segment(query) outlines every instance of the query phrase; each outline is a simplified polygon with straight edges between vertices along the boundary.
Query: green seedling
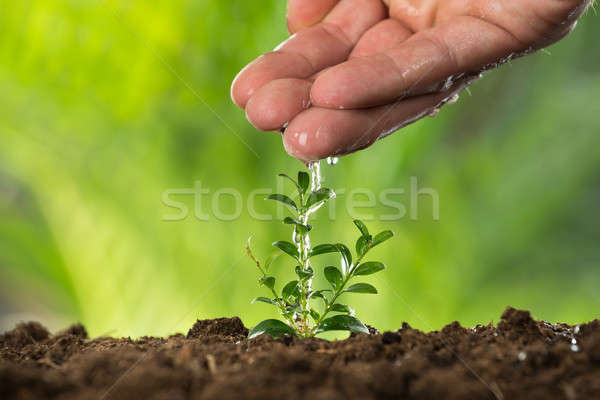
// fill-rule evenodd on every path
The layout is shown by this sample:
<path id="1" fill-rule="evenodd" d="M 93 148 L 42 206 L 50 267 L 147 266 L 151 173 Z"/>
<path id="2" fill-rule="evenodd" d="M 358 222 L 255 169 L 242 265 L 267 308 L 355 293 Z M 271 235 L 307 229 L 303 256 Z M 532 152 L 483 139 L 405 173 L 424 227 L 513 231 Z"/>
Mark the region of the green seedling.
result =
<path id="1" fill-rule="evenodd" d="M 284 218 L 283 223 L 293 226 L 292 241 L 276 241 L 272 245 L 280 249 L 261 263 L 253 254 L 248 239 L 247 252 L 260 272 L 259 284 L 268 290 L 269 297 L 256 297 L 251 303 L 259 302 L 266 303 L 277 307 L 283 320 L 267 319 L 256 325 L 249 333 L 249 339 L 266 333 L 276 338 L 285 334 L 300 337 L 312 337 L 325 331 L 346 331 L 369 334 L 367 327 L 354 316 L 354 311 L 350 306 L 338 302 L 338 298 L 344 293 L 377 294 L 376 288 L 369 283 L 359 282 L 352 282 L 355 278 L 373 274 L 385 269 L 385 264 L 375 261 L 362 262 L 371 249 L 392 237 L 394 233 L 388 230 L 373 236 L 361 220 L 353 220 L 360 234 L 355 246 L 355 257 L 346 245 L 339 243 L 328 243 L 311 247 L 309 233 L 313 227 L 308 224 L 310 216 L 336 195 L 331 189 L 321 188 L 318 166 L 312 165 L 312 180 L 306 172 L 299 172 L 297 180 L 283 174 L 279 175 L 294 184 L 299 196 L 295 200 L 283 194 L 272 194 L 265 199 L 278 201 L 286 205 L 293 215 Z M 277 288 L 275 277 L 271 275 L 270 267 L 275 258 L 283 254 L 293 258 L 297 278 Z M 326 253 L 340 253 L 340 266 L 313 267 L 312 259 Z M 331 287 L 314 291 L 312 285 L 313 277 L 320 270 Z"/>

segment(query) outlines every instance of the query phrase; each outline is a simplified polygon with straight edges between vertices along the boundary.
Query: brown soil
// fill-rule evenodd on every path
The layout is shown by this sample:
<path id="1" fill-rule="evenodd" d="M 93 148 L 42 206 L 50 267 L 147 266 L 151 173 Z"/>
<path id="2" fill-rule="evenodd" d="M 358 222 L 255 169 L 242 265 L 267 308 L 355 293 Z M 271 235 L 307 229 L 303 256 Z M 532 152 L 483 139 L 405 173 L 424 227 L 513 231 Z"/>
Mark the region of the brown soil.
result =
<path id="1" fill-rule="evenodd" d="M 52 335 L 38 323 L 26 323 L 0 336 L 0 399 L 20 398 L 25 399 L 283 399 L 507 399 L 600 399 L 600 320 L 576 326 L 533 321 L 528 312 L 508 308 L 496 328 L 492 325 L 464 328 L 455 322 L 438 331 L 424 333 L 404 325 L 400 330 L 383 334 L 355 335 L 345 340 L 329 342 L 317 339 L 272 338 L 264 336 L 248 341 L 247 330 L 238 318 L 198 321 L 187 334 L 160 338 L 145 337 L 137 340 L 106 338 L 89 339 L 83 326 L 75 325 L 65 331 Z"/>

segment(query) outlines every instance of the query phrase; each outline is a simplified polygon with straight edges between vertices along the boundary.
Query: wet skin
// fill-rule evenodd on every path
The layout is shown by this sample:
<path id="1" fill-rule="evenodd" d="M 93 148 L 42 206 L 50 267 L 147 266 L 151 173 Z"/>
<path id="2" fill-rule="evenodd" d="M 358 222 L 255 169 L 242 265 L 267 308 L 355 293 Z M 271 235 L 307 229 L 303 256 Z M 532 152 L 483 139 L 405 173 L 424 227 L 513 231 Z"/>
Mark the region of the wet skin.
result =
<path id="1" fill-rule="evenodd" d="M 292 36 L 273 51 L 257 58 L 239 73 L 232 86 L 232 100 L 245 111 L 248 119 L 258 130 L 277 131 L 286 126 L 283 140 L 286 151 L 302 161 L 318 160 L 331 155 L 346 154 L 369 146 L 378 139 L 411 122 L 427 115 L 465 87 L 482 71 L 513 57 L 543 48 L 567 36 L 590 4 L 589 0 L 288 0 L 288 27 Z"/>

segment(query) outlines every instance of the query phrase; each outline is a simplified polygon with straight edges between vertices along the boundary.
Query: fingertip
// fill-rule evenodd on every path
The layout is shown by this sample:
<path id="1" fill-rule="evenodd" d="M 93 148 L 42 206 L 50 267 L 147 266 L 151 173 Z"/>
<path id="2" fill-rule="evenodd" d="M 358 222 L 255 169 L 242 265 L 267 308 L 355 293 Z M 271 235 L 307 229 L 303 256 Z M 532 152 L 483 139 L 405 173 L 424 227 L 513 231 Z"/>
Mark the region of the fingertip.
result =
<path id="1" fill-rule="evenodd" d="M 313 133 L 305 131 L 289 130 L 289 125 L 284 134 L 283 141 L 284 148 L 289 155 L 305 163 L 319 160 L 328 156 L 324 152 L 320 151 L 312 142 Z M 311 139 L 308 139 L 310 135 Z"/>
<path id="2" fill-rule="evenodd" d="M 257 91 L 255 95 L 250 98 L 246 104 L 245 112 L 247 120 L 257 129 L 261 131 L 272 131 L 280 129 L 283 124 L 280 111 L 273 104 L 268 95 L 263 94 L 265 86 Z"/>
<path id="3" fill-rule="evenodd" d="M 253 97 L 251 97 L 246 104 L 245 110 L 245 114 L 246 118 L 250 124 L 254 126 L 257 130 L 264 131 L 274 130 L 276 128 L 270 129 L 268 128 L 269 124 L 274 118 L 272 114 L 272 110 L 268 109 L 269 108 L 263 110 L 262 104 Z"/>
<path id="4" fill-rule="evenodd" d="M 243 78 L 250 65 L 247 65 L 236 75 L 232 83 L 230 91 L 230 95 L 233 103 L 243 110 L 246 106 L 246 104 L 252 95 L 254 91 L 254 87 L 248 84 L 249 80 Z"/>
<path id="5" fill-rule="evenodd" d="M 246 115 L 250 123 L 258 129 L 264 131 L 271 131 L 278 130 L 283 126 L 288 123 L 299 113 L 306 109 L 310 106 L 309 95 L 311 83 L 307 81 L 299 79 L 278 79 L 268 83 L 256 91 L 254 95 L 249 99 L 246 105 Z"/>
<path id="6" fill-rule="evenodd" d="M 292 53 L 275 51 L 262 55 L 248 65 L 237 75 L 232 84 L 231 93 L 231 97 L 235 104 L 242 108 L 245 108 L 249 99 L 262 87 L 266 84 L 274 80 L 294 77 L 303 77 L 313 75 L 313 69 L 309 62 L 300 55 Z"/>
<path id="7" fill-rule="evenodd" d="M 318 126 L 318 122 L 310 116 L 315 112 L 305 111 L 292 120 L 286 129 L 284 134 L 283 141 L 284 147 L 287 153 L 303 162 L 315 161 L 323 158 L 327 156 L 327 146 L 324 144 L 322 136 Z"/>
<path id="8" fill-rule="evenodd" d="M 304 162 L 315 161 L 334 155 L 346 152 L 345 148 L 347 139 L 346 130 L 350 128 L 347 123 L 348 119 L 344 118 L 343 111 L 331 110 L 313 107 L 297 115 L 290 123 L 286 129 L 283 140 L 286 151 L 292 156 Z"/>

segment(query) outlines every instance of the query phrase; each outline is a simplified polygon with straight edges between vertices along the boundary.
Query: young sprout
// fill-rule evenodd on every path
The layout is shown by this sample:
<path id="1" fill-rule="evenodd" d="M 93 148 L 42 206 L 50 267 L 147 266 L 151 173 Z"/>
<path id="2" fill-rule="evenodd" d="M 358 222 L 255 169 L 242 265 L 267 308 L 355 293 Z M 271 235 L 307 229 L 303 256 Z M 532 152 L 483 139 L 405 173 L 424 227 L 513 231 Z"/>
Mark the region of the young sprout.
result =
<path id="1" fill-rule="evenodd" d="M 325 331 L 346 331 L 369 334 L 367 327 L 354 316 L 354 309 L 337 301 L 342 293 L 378 294 L 376 288 L 370 284 L 362 282 L 349 284 L 354 278 L 373 274 L 385 269 L 385 264 L 375 261 L 362 262 L 366 255 L 374 247 L 392 237 L 394 233 L 388 230 L 372 236 L 364 223 L 359 220 L 353 220 L 360 233 L 355 245 L 355 258 L 347 246 L 341 243 L 327 243 L 312 247 L 309 236 L 312 226 L 308 224 L 310 216 L 336 195 L 333 190 L 320 187 L 320 176 L 317 164 L 311 164 L 310 168 L 312 173 L 312 180 L 306 172 L 299 172 L 296 180 L 284 174 L 278 175 L 294 183 L 298 193 L 297 202 L 283 194 L 271 194 L 265 199 L 278 201 L 286 205 L 293 215 L 284 218 L 283 223 L 293 226 L 292 241 L 277 241 L 272 244 L 280 250 L 267 258 L 262 264 L 254 257 L 248 239 L 247 252 L 261 273 L 259 283 L 269 291 L 269 297 L 257 297 L 252 302 L 263 302 L 277 307 L 284 321 L 276 319 L 267 319 L 256 325 L 249 333 L 248 337 L 252 338 L 265 333 L 275 337 L 286 334 L 299 337 L 312 337 Z M 270 274 L 269 267 L 275 258 L 284 253 L 294 259 L 296 279 L 288 282 L 278 291 L 276 287 L 276 278 Z M 315 272 L 321 270 L 312 264 L 313 258 L 326 253 L 340 253 L 340 266 L 325 266 L 322 271 L 330 287 L 325 289 L 313 290 L 312 283 Z"/>

